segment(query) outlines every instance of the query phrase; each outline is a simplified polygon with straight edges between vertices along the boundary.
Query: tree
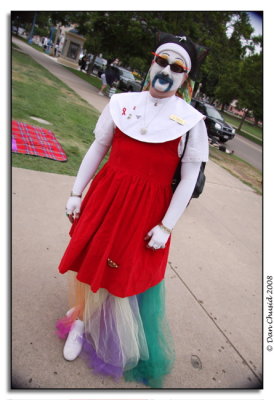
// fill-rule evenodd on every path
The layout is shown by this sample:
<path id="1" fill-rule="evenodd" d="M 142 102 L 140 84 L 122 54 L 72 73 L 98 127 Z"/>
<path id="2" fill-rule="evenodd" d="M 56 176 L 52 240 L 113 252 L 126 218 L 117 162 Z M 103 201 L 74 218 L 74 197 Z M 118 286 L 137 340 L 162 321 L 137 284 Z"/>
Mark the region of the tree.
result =
<path id="1" fill-rule="evenodd" d="M 145 64 L 144 68 L 148 69 L 152 58 L 150 51 L 154 49 L 156 44 L 156 32 L 160 31 L 176 34 L 184 33 L 189 36 L 195 41 L 208 47 L 212 50 L 211 57 L 213 61 L 209 73 L 211 75 L 211 71 L 221 68 L 222 63 L 224 43 L 228 40 L 226 33 L 227 25 L 235 13 L 223 11 L 221 12 L 194 12 L 190 11 L 186 12 L 164 11 L 116 11 L 112 12 L 102 11 L 97 12 L 77 12 L 74 20 L 78 22 L 80 32 L 85 36 L 91 48 L 92 53 L 103 53 L 105 58 L 120 58 L 125 65 L 137 57 L 144 60 Z M 212 86 L 215 90 L 218 76 L 213 79 Z"/>
<path id="2" fill-rule="evenodd" d="M 12 25 L 16 26 L 17 29 L 16 34 L 18 34 L 18 31 L 19 27 L 23 27 L 27 24 L 29 24 L 31 26 L 35 13 L 30 11 L 12 11 L 11 14 L 11 19 Z"/>
<path id="3" fill-rule="evenodd" d="M 240 89 L 239 80 L 239 73 L 240 65 L 239 61 L 232 59 L 230 62 L 228 59 L 223 72 L 219 77 L 218 84 L 216 88 L 214 93 L 216 98 L 221 102 L 222 106 L 222 111 L 224 111 L 225 106 L 228 106 L 233 100 L 238 98 Z"/>
<path id="4" fill-rule="evenodd" d="M 240 74 L 241 88 L 238 99 L 238 103 L 240 108 L 245 109 L 245 113 L 238 128 L 240 130 L 244 121 L 244 120 L 248 113 L 248 111 L 252 111 L 254 117 L 256 121 L 262 120 L 263 114 L 263 106 L 262 101 L 263 101 L 262 62 L 262 53 L 258 54 L 254 54 L 247 57 L 242 61 L 241 65 Z"/>
<path id="5" fill-rule="evenodd" d="M 20 25 L 24 27 L 30 27 L 33 21 L 35 14 L 36 16 L 35 23 L 36 29 L 43 30 L 47 30 L 47 33 L 49 33 L 50 26 L 56 26 L 56 24 L 60 23 L 64 25 L 68 24 L 74 19 L 73 14 L 75 14 L 70 12 L 54 11 L 11 11 L 11 19 L 12 23 L 19 27 Z"/>
<path id="6" fill-rule="evenodd" d="M 149 58 L 148 50 L 149 42 L 155 42 L 155 33 L 151 32 L 146 23 L 141 17 L 141 12 L 124 12 L 120 11 L 114 12 L 99 11 L 99 12 L 78 13 L 77 18 L 79 32 L 85 36 L 86 40 L 85 46 L 87 50 L 96 55 L 102 52 L 105 58 L 113 59 L 118 57 L 126 65 L 130 64 L 130 59 L 137 57 L 145 59 Z"/>
<path id="7" fill-rule="evenodd" d="M 245 45 L 248 40 L 249 46 L 253 29 L 249 21 L 247 12 L 232 12 L 224 18 L 219 20 L 219 24 L 216 24 L 218 28 L 208 41 L 210 49 L 208 58 L 203 68 L 203 90 L 213 101 L 217 98 L 222 103 L 222 107 L 231 103 L 231 101 L 237 98 L 240 86 L 239 81 L 239 73 L 241 61 L 245 55 L 247 47 Z"/>

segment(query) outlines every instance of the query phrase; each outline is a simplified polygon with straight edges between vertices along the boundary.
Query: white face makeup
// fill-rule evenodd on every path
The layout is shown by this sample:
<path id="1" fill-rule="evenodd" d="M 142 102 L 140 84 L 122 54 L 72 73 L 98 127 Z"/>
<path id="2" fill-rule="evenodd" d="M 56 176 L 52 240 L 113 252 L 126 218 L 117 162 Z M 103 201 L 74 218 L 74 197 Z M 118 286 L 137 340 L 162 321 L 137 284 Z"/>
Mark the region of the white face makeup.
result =
<path id="1" fill-rule="evenodd" d="M 152 87 L 156 90 L 161 92 L 165 92 L 176 91 L 182 84 L 187 78 L 187 74 L 185 73 L 174 72 L 170 70 L 170 65 L 165 66 L 167 67 L 162 67 L 154 61 L 151 67 L 150 72 L 150 79 Z M 185 67 L 186 64 L 182 56 L 174 51 L 170 50 L 160 52 L 159 56 L 166 59 L 169 64 L 175 63 L 183 67 Z"/>

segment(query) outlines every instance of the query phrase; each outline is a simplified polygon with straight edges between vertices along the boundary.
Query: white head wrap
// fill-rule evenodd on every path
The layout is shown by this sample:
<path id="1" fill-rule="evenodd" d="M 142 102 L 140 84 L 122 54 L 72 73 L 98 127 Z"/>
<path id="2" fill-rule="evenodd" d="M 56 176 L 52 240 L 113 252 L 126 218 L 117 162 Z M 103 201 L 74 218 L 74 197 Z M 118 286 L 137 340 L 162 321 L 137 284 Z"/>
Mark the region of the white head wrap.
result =
<path id="1" fill-rule="evenodd" d="M 175 43 L 164 43 L 157 48 L 156 53 L 156 54 L 160 54 L 162 52 L 166 50 L 170 50 L 175 52 L 179 54 L 184 59 L 187 69 L 188 67 L 188 73 L 191 69 L 191 60 L 189 55 L 185 49 L 181 46 Z"/>

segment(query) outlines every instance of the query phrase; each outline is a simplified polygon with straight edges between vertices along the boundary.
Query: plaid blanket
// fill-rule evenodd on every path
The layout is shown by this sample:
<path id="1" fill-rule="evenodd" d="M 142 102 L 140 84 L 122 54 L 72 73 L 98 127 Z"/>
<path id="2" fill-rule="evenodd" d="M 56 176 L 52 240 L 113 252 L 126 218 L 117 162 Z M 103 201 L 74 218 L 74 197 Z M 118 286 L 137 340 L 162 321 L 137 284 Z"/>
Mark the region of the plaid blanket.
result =
<path id="1" fill-rule="evenodd" d="M 61 146 L 56 139 L 54 134 L 50 131 L 40 127 L 31 125 L 13 120 L 12 123 L 12 152 L 26 154 L 48 158 L 58 161 L 66 161 L 67 157 L 64 151 Z"/>

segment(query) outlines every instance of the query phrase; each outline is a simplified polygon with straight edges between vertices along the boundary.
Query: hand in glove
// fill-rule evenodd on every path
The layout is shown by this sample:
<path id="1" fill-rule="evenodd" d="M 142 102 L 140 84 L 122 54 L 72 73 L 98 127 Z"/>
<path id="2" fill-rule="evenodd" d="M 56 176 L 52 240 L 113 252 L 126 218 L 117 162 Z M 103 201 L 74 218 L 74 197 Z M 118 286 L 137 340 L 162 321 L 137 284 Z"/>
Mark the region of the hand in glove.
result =
<path id="1" fill-rule="evenodd" d="M 167 211 L 161 223 L 150 230 L 144 240 L 150 240 L 147 245 L 147 247 L 153 250 L 164 248 L 169 238 L 171 231 L 184 211 L 188 203 L 195 186 L 199 172 L 200 168 L 200 162 L 190 162 L 186 163 L 182 163 L 181 172 L 181 176 L 182 178 L 173 196 Z"/>
<path id="2" fill-rule="evenodd" d="M 76 220 L 75 219 L 79 218 L 80 212 L 81 203 L 81 199 L 80 197 L 71 196 L 68 200 L 66 206 L 66 213 L 71 223 L 72 223 Z"/>
<path id="3" fill-rule="evenodd" d="M 85 188 L 95 173 L 100 163 L 107 152 L 109 147 L 101 144 L 95 140 L 90 147 L 83 160 L 79 169 L 74 185 L 72 189 L 73 193 L 82 193 Z M 74 223 L 75 218 L 79 218 L 80 209 L 81 201 L 80 197 L 72 196 L 68 199 L 66 207 L 66 213 L 71 223 Z"/>
<path id="4" fill-rule="evenodd" d="M 147 247 L 153 249 L 151 250 L 156 250 L 161 248 L 165 248 L 165 246 L 169 238 L 170 234 L 166 231 L 159 225 L 158 225 L 149 231 L 145 238 L 145 240 L 150 240 L 147 245 Z"/>

